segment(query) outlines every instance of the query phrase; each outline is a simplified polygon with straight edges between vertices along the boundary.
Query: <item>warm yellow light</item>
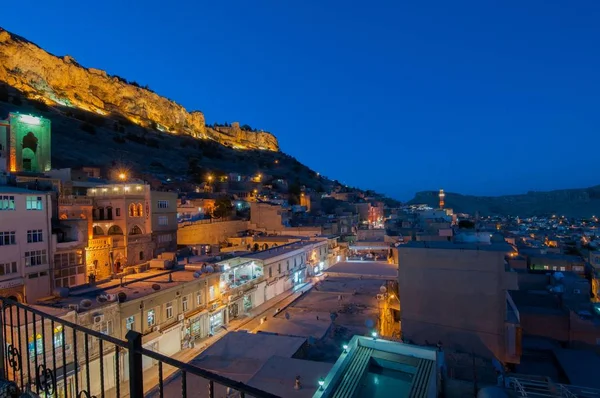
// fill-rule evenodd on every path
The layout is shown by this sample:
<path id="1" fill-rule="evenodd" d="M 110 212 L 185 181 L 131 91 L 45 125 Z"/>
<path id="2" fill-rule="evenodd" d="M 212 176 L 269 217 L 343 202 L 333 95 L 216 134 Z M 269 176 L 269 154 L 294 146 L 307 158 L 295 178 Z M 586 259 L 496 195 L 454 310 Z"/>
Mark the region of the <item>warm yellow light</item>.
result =
<path id="1" fill-rule="evenodd" d="M 208 178 L 209 181 L 212 181 L 213 177 L 212 175 L 209 175 Z"/>
<path id="2" fill-rule="evenodd" d="M 393 299 L 394 297 L 395 299 L 395 295 L 393 294 L 392 293 L 389 297 Z"/>
<path id="3" fill-rule="evenodd" d="M 118 177 L 119 179 L 123 181 L 126 180 L 127 177 L 125 173 L 121 172 Z"/>
<path id="4" fill-rule="evenodd" d="M 128 186 L 125 186 L 124 189 L 124 191 L 128 192 L 130 189 Z"/>

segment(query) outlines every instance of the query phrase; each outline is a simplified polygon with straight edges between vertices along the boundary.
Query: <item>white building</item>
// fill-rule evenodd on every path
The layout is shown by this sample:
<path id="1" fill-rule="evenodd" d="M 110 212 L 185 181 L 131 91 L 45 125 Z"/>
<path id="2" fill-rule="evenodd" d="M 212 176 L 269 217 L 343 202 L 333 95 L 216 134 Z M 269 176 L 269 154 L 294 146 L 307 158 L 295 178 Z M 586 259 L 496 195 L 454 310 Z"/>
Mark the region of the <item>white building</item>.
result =
<path id="1" fill-rule="evenodd" d="M 4 297 L 10 297 L 21 302 L 34 303 L 37 299 L 48 296 L 50 292 L 50 285 L 51 231 L 51 215 L 52 211 L 50 193 L 34 191 L 10 186 L 0 186 L 0 295 Z"/>

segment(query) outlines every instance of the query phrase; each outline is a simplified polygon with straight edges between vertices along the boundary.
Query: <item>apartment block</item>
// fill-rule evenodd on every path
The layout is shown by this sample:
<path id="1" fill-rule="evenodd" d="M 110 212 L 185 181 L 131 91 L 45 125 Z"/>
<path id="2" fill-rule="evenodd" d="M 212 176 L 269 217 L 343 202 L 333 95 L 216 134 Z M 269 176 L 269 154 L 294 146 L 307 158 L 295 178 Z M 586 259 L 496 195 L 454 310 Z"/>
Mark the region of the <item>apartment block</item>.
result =
<path id="1" fill-rule="evenodd" d="M 0 296 L 9 297 L 21 302 L 33 303 L 37 300 L 50 294 L 50 265 L 52 250 L 51 208 L 52 204 L 50 194 L 46 192 L 33 191 L 15 187 L 0 186 Z"/>
<path id="2" fill-rule="evenodd" d="M 446 348 L 490 358 L 494 357 L 505 363 L 518 363 L 520 359 L 520 338 L 521 334 L 519 313 L 508 291 L 518 289 L 517 274 L 509 271 L 505 258 L 512 249 L 507 243 L 496 243 L 410 242 L 398 247 L 399 275 L 399 293 L 401 305 L 401 330 L 404 339 L 418 344 L 441 343 Z"/>

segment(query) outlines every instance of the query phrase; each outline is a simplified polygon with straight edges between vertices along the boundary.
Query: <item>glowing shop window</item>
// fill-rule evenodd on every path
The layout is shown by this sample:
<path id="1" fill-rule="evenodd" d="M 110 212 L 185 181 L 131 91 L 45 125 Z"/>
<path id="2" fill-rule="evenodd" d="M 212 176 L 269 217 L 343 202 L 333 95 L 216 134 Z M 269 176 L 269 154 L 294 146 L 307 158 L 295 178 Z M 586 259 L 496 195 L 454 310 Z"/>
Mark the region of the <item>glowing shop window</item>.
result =
<path id="1" fill-rule="evenodd" d="M 28 345 L 29 355 L 32 358 L 36 357 L 35 356 L 43 353 L 43 344 L 42 335 L 40 334 L 35 335 L 37 336 L 30 336 Z"/>
<path id="2" fill-rule="evenodd" d="M 147 312 L 147 324 L 149 327 L 154 326 L 156 321 L 155 316 L 155 311 L 156 310 L 152 309 Z"/>
<path id="3" fill-rule="evenodd" d="M 60 347 L 64 344 L 63 331 L 63 325 L 59 325 L 54 328 L 53 340 L 54 346 L 56 348 Z"/>

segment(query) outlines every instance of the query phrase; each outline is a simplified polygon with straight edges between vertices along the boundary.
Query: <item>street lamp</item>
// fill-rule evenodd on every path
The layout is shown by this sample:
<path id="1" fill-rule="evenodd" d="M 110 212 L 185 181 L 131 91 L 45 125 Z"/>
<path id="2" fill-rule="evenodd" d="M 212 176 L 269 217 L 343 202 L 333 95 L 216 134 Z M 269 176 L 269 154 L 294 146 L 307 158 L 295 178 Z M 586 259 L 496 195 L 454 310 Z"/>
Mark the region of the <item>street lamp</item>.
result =
<path id="1" fill-rule="evenodd" d="M 348 345 L 346 344 L 343 345 L 343 349 L 344 351 L 342 352 L 347 353 L 348 351 Z"/>
<path id="2" fill-rule="evenodd" d="M 127 176 L 124 172 L 120 172 L 122 173 L 119 173 L 118 177 L 121 181 L 125 181 L 127 177 Z"/>
<path id="3" fill-rule="evenodd" d="M 323 387 L 325 383 L 325 379 L 322 377 L 320 378 L 319 378 L 318 382 L 319 386 L 319 390 L 322 391 L 325 389 Z"/>
<path id="4" fill-rule="evenodd" d="M 373 338 L 373 340 L 376 340 L 377 338 L 377 332 L 375 331 L 374 330 L 371 334 Z"/>

